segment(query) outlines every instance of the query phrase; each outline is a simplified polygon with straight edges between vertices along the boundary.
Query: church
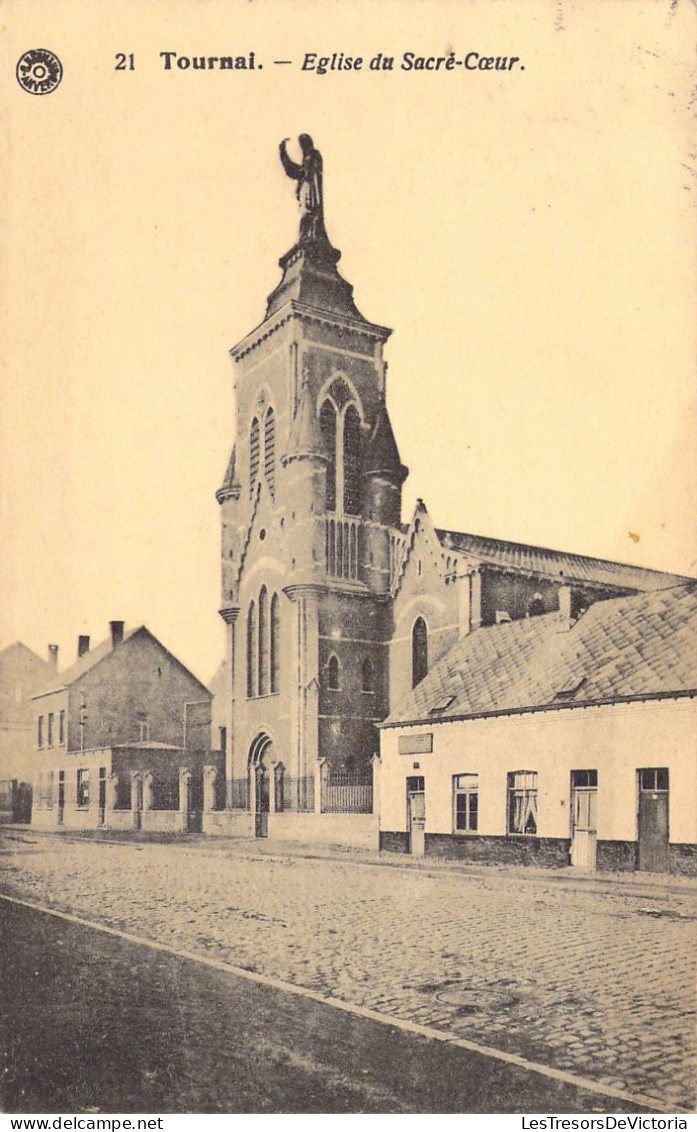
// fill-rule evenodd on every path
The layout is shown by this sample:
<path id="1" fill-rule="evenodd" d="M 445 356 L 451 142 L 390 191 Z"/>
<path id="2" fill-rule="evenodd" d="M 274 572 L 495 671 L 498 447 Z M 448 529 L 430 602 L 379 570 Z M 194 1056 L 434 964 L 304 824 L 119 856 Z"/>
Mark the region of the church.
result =
<path id="1" fill-rule="evenodd" d="M 321 156 L 308 135 L 301 135 L 299 163 L 281 146 L 282 169 L 296 184 L 300 215 L 298 238 L 280 260 L 281 279 L 268 297 L 264 320 L 231 349 L 237 405 L 237 429 L 223 482 L 217 493 L 222 523 L 222 617 L 226 624 L 227 644 L 216 709 L 226 766 L 225 809 L 203 819 L 209 832 L 265 835 L 281 815 L 372 812 L 371 765 L 380 748 L 379 726 L 461 639 L 486 627 L 540 617 L 555 611 L 574 620 L 595 603 L 683 584 L 685 579 L 653 570 L 438 528 L 420 499 L 408 522 L 402 522 L 402 487 L 407 476 L 389 418 L 384 352 L 391 330 L 364 317 L 338 267 L 341 254 L 331 243 L 325 228 Z"/>

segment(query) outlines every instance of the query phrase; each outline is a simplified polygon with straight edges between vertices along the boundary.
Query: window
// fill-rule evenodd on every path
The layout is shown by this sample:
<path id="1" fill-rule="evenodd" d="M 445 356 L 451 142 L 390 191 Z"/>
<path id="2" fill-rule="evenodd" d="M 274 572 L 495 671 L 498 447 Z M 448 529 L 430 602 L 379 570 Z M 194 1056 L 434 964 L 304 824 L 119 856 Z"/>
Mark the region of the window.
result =
<path id="1" fill-rule="evenodd" d="M 266 587 L 262 586 L 259 594 L 258 613 L 258 695 L 263 696 L 268 693 L 268 681 L 269 671 L 268 667 L 269 655 L 268 626 L 268 593 Z"/>
<path id="2" fill-rule="evenodd" d="M 252 494 L 259 470 L 260 452 L 260 432 L 258 419 L 255 417 L 252 421 L 250 431 L 250 495 Z"/>
<path id="3" fill-rule="evenodd" d="M 140 742 L 145 742 L 149 740 L 149 724 L 147 719 L 141 719 L 138 721 L 139 739 Z"/>
<path id="4" fill-rule="evenodd" d="M 517 771 L 508 774 L 508 833 L 530 835 L 537 835 L 537 772 L 529 771 Z"/>
<path id="5" fill-rule="evenodd" d="M 423 618 L 419 617 L 414 624 L 412 632 L 412 687 L 416 686 L 426 676 L 428 669 L 428 636 L 426 623 Z"/>
<path id="6" fill-rule="evenodd" d="M 48 713 L 47 722 L 47 744 L 50 748 L 53 746 L 54 730 L 54 713 Z"/>
<path id="7" fill-rule="evenodd" d="M 544 600 L 541 593 L 537 592 L 533 594 L 533 595 L 528 605 L 528 616 L 537 616 L 545 613 L 545 609 Z"/>
<path id="8" fill-rule="evenodd" d="M 326 477 L 326 511 L 336 511 L 336 424 L 337 420 L 336 411 L 331 401 L 327 400 L 321 407 L 319 420 L 325 451 L 328 458 Z"/>
<path id="9" fill-rule="evenodd" d="M 280 691 L 280 604 L 278 594 L 274 593 L 269 601 L 269 594 L 266 586 L 262 585 L 257 602 L 252 601 L 249 606 L 247 621 L 247 697 L 263 696 Z"/>
<path id="10" fill-rule="evenodd" d="M 59 744 L 65 744 L 65 710 L 61 710 L 59 713 Z"/>
<path id="11" fill-rule="evenodd" d="M 650 792 L 663 791 L 667 791 L 669 787 L 669 773 L 668 768 L 644 768 L 639 770 L 639 780 L 640 790 Z"/>
<path id="12" fill-rule="evenodd" d="M 272 693 L 278 693 L 280 685 L 280 668 L 279 664 L 280 658 L 279 648 L 280 638 L 280 614 L 278 594 L 274 593 L 271 601 L 270 614 L 270 656 L 269 660 L 270 676 L 270 689 Z"/>
<path id="13" fill-rule="evenodd" d="M 343 458 L 344 468 L 343 501 L 344 513 L 350 515 L 359 514 L 361 499 L 361 442 L 360 419 L 354 404 L 350 404 L 345 411 L 343 426 Z"/>
<path id="14" fill-rule="evenodd" d="M 338 658 L 333 654 L 328 661 L 327 670 L 327 687 L 336 691 L 339 687 L 339 663 Z"/>
<path id="15" fill-rule="evenodd" d="M 46 788 L 46 804 L 47 808 L 53 808 L 54 782 L 54 771 L 50 771 L 47 773 Z"/>
<path id="16" fill-rule="evenodd" d="M 362 665 L 362 691 L 368 693 L 374 693 L 375 689 L 375 677 L 373 665 L 370 658 L 365 658 Z"/>
<path id="17" fill-rule="evenodd" d="M 38 747 L 43 747 L 43 733 L 44 717 L 39 715 L 37 723 L 37 743 Z"/>
<path id="18" fill-rule="evenodd" d="M 90 796 L 89 769 L 77 769 L 77 776 L 76 803 L 78 807 L 89 807 L 90 801 Z"/>
<path id="19" fill-rule="evenodd" d="M 597 787 L 598 781 L 598 777 L 597 770 L 576 770 L 571 772 L 572 784 L 573 788 L 588 788 Z"/>
<path id="20" fill-rule="evenodd" d="M 455 832 L 476 832 L 478 828 L 478 774 L 466 773 L 453 776 L 453 792 L 454 828 Z"/>
<path id="21" fill-rule="evenodd" d="M 275 419 L 273 407 L 269 407 L 267 411 L 264 423 L 264 471 L 268 486 L 273 498 L 275 494 Z"/>
<path id="22" fill-rule="evenodd" d="M 247 621 L 247 697 L 250 698 L 255 695 L 256 683 L 256 612 L 254 600 L 249 605 Z"/>
<path id="23" fill-rule="evenodd" d="M 227 730 L 226 726 L 219 726 L 219 748 L 224 754 L 227 749 Z"/>

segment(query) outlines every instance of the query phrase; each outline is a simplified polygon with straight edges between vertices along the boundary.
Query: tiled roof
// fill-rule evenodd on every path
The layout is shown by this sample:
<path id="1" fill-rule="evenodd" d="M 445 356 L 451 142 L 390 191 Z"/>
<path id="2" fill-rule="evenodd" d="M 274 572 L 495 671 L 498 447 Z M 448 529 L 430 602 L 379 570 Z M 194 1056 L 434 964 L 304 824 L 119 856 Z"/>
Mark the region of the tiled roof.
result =
<path id="1" fill-rule="evenodd" d="M 226 471 L 223 481 L 215 496 L 224 498 L 228 493 L 234 491 L 238 486 L 236 476 L 236 446 L 233 444 Z"/>
<path id="2" fill-rule="evenodd" d="M 53 677 L 46 686 L 39 690 L 38 695 L 44 695 L 50 691 L 59 690 L 69 686 L 91 669 L 113 651 L 111 636 L 98 645 L 92 648 L 65 670 Z M 146 626 L 139 626 L 124 632 L 123 640 L 124 642 Z"/>
<path id="3" fill-rule="evenodd" d="M 375 471 L 397 472 L 403 479 L 406 475 L 406 470 L 402 470 L 400 457 L 390 420 L 384 402 L 379 408 L 375 424 L 367 446 L 364 462 L 364 472 Z"/>
<path id="4" fill-rule="evenodd" d="M 557 612 L 476 630 L 459 641 L 387 719 L 388 724 L 429 719 L 435 721 L 456 717 L 546 706 L 559 706 L 689 691 L 697 689 L 697 583 L 594 603 L 570 628 L 565 628 Z"/>
<path id="5" fill-rule="evenodd" d="M 470 534 L 437 529 L 436 534 L 444 548 L 488 564 L 560 580 L 561 576 L 568 582 L 606 584 L 619 588 L 646 591 L 668 587 L 693 580 L 687 577 L 627 564 Z"/>

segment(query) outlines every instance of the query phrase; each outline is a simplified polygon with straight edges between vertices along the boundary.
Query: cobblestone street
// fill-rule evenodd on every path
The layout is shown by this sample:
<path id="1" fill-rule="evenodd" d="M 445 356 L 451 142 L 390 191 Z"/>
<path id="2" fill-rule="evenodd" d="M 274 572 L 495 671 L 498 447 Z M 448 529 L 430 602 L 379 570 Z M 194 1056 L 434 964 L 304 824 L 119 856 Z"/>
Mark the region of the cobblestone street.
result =
<path id="1" fill-rule="evenodd" d="M 655 876 L 645 884 L 586 882 L 516 872 L 375 866 L 350 857 L 312 858 L 283 850 L 200 840 L 167 845 L 78 841 L 13 832 L 5 835 L 0 858 L 0 888 L 5 892 L 83 916 L 117 928 L 259 972 L 405 1020 L 417 1022 L 599 1082 L 659 1099 L 667 1110 L 695 1105 L 695 999 L 697 895 L 694 884 L 663 885 Z"/>

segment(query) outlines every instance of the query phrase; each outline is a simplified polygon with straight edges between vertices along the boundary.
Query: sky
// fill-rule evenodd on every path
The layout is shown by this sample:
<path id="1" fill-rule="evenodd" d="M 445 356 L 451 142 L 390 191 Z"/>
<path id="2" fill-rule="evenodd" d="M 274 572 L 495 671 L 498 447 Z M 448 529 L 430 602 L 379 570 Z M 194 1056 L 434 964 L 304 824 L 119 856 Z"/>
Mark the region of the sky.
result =
<path id="1" fill-rule="evenodd" d="M 278 141 L 309 131 L 324 157 L 326 227 L 364 317 L 395 330 L 387 346 L 388 405 L 402 460 L 411 469 L 404 491 L 404 520 L 421 496 L 436 525 L 685 573 L 697 573 L 696 236 L 693 106 L 690 99 L 695 10 L 691 4 L 616 0 L 384 0 L 379 9 L 364 0 L 121 0 L 5 0 L 2 77 L 5 126 L 0 139 L 4 186 L 0 205 L 2 413 L 0 424 L 0 649 L 18 638 L 44 656 L 48 642 L 59 643 L 61 667 L 73 662 L 78 633 L 104 639 L 110 618 L 147 626 L 206 682 L 224 653 L 219 606 L 219 510 L 215 497 L 235 435 L 232 348 L 259 322 L 297 228 L 296 198 L 278 160 Z M 48 96 L 30 96 L 15 82 L 15 63 L 30 45 L 51 48 L 64 64 L 61 85 Z M 404 51 L 427 57 L 442 54 L 519 57 L 511 71 L 403 71 L 399 62 Z M 162 53 L 255 56 L 255 70 L 164 70 Z M 301 64 L 310 53 L 363 56 L 363 69 L 318 74 Z M 395 56 L 393 72 L 368 68 L 376 52 Z M 134 56 L 134 70 L 115 71 L 118 52 Z"/>

